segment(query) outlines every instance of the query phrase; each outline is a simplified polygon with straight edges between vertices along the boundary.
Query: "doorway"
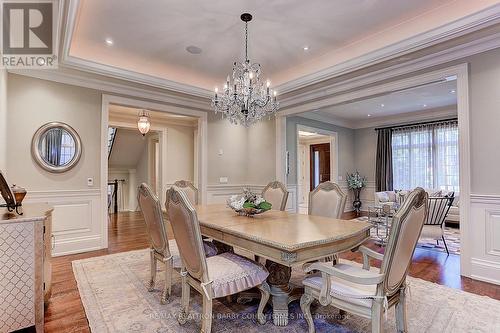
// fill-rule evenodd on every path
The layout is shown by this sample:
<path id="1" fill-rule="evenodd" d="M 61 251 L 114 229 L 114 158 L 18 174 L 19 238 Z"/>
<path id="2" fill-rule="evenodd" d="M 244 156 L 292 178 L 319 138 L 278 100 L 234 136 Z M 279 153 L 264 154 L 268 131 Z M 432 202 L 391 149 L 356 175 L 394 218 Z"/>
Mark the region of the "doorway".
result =
<path id="1" fill-rule="evenodd" d="M 337 133 L 307 126 L 297 125 L 297 202 L 298 212 L 302 214 L 307 214 L 308 210 L 308 202 L 309 192 L 313 190 L 321 183 L 327 181 L 333 181 L 338 178 L 338 150 Z"/>
<path id="2" fill-rule="evenodd" d="M 326 181 L 330 181 L 330 143 L 310 144 L 310 190 L 312 191 L 321 183 Z"/>

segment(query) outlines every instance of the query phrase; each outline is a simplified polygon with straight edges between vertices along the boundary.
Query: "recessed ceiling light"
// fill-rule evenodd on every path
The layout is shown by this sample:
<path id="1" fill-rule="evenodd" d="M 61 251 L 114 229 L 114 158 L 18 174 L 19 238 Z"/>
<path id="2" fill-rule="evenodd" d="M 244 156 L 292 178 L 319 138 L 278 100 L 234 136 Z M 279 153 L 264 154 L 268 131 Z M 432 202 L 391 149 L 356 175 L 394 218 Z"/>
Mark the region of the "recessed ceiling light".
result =
<path id="1" fill-rule="evenodd" d="M 309 50 L 309 46 L 304 46 L 303 49 L 304 51 L 308 51 Z"/>
<path id="2" fill-rule="evenodd" d="M 453 89 L 451 90 L 450 91 L 451 95 L 452 94 L 456 93 L 456 91 L 457 90 Z"/>
<path id="3" fill-rule="evenodd" d="M 371 117 L 371 114 L 366 115 L 369 117 Z"/>
<path id="4" fill-rule="evenodd" d="M 110 46 L 114 44 L 113 40 L 110 38 L 106 38 L 105 40 L 106 44 Z"/>
<path id="5" fill-rule="evenodd" d="M 385 104 L 380 104 L 381 107 L 385 107 Z"/>
<path id="6" fill-rule="evenodd" d="M 187 52 L 188 52 L 192 54 L 200 54 L 202 53 L 202 49 L 199 47 L 193 45 L 189 45 L 191 46 L 186 47 Z"/>
<path id="7" fill-rule="evenodd" d="M 424 109 L 426 106 L 427 108 L 427 104 L 423 104 Z"/>

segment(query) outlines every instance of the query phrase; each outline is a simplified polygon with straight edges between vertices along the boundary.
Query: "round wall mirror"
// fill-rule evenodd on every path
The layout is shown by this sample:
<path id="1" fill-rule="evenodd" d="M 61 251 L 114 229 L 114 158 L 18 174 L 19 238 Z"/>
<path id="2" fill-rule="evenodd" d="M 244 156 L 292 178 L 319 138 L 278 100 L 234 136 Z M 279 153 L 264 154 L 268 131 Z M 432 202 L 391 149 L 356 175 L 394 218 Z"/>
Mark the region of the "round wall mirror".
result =
<path id="1" fill-rule="evenodd" d="M 56 122 L 51 122 L 40 127 L 34 135 L 32 142 L 32 155 L 36 162 L 44 169 L 50 172 L 58 173 L 67 171 L 76 165 L 80 158 L 81 154 L 81 141 L 76 131 L 70 126 L 64 123 Z"/>

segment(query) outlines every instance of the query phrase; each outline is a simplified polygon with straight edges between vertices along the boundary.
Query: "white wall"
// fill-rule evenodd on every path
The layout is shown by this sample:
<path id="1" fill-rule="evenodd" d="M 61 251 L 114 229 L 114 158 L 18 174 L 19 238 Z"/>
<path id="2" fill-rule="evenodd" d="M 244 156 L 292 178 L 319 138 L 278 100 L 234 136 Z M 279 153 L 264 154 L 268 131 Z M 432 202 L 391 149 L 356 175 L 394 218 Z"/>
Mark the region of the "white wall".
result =
<path id="1" fill-rule="evenodd" d="M 0 69 L 0 170 L 6 171 L 7 163 L 7 101 L 7 71 L 4 69 Z"/>
<path id="2" fill-rule="evenodd" d="M 64 190 L 87 189 L 87 178 L 91 177 L 95 180 L 92 189 L 98 189 L 100 185 L 100 167 L 99 162 L 100 140 L 100 134 L 98 126 L 100 122 L 101 97 L 98 91 L 61 84 L 12 74 L 8 74 L 8 112 L 7 116 L 9 144 L 7 151 L 8 157 L 7 166 L 9 181 L 25 187 L 30 191 L 41 190 Z M 65 122 L 74 128 L 82 140 L 82 156 L 77 166 L 65 173 L 56 174 L 45 171 L 34 162 L 31 156 L 31 141 L 34 134 L 40 126 L 53 121 Z"/>
<path id="3" fill-rule="evenodd" d="M 25 187 L 28 191 L 26 202 L 47 202 L 55 207 L 53 218 L 53 231 L 55 238 L 54 254 L 64 254 L 102 248 L 102 226 L 99 214 L 101 210 L 100 193 L 100 132 L 101 94 L 97 91 L 12 74 L 8 74 L 7 101 L 7 133 L 9 140 L 7 151 L 7 166 L 6 175 L 9 182 Z M 46 122 L 63 121 L 73 127 L 82 139 L 82 156 L 76 167 L 66 173 L 54 174 L 41 169 L 32 159 L 30 149 L 32 137 L 36 130 Z M 87 177 L 94 178 L 94 185 L 87 188 Z"/>
<path id="4" fill-rule="evenodd" d="M 500 133 L 499 129 L 500 119 L 500 49 L 470 57 L 470 83 L 469 87 L 470 97 L 471 173 L 471 218 L 469 223 L 471 259 L 471 277 L 500 284 L 500 179 L 498 173 L 500 162 Z"/>
<path id="5" fill-rule="evenodd" d="M 166 126 L 167 136 L 167 155 L 165 163 L 167 163 L 167 178 L 164 182 L 164 184 L 172 184 L 178 180 L 187 180 L 194 181 L 194 166 L 195 162 L 194 155 L 194 132 L 195 128 L 186 126 L 170 125 Z"/>

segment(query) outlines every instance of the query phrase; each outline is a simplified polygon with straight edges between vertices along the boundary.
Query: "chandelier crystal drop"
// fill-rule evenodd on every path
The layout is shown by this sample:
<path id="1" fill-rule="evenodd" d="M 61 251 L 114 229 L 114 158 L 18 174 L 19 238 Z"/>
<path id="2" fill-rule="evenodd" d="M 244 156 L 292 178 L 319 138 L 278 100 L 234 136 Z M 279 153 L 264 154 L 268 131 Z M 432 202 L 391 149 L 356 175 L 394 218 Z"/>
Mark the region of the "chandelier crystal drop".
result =
<path id="1" fill-rule="evenodd" d="M 252 19 L 252 15 L 247 13 L 241 14 L 241 19 L 245 24 L 245 62 L 234 62 L 232 76 L 228 76 L 221 92 L 215 87 L 215 94 L 212 100 L 212 106 L 216 113 L 221 112 L 223 117 L 227 117 L 231 123 L 244 125 L 246 127 L 258 121 L 264 117 L 273 115 L 277 112 L 279 105 L 276 97 L 277 93 L 271 89 L 269 80 L 261 81 L 261 66 L 257 63 L 251 63 L 248 57 L 248 24 Z"/>

